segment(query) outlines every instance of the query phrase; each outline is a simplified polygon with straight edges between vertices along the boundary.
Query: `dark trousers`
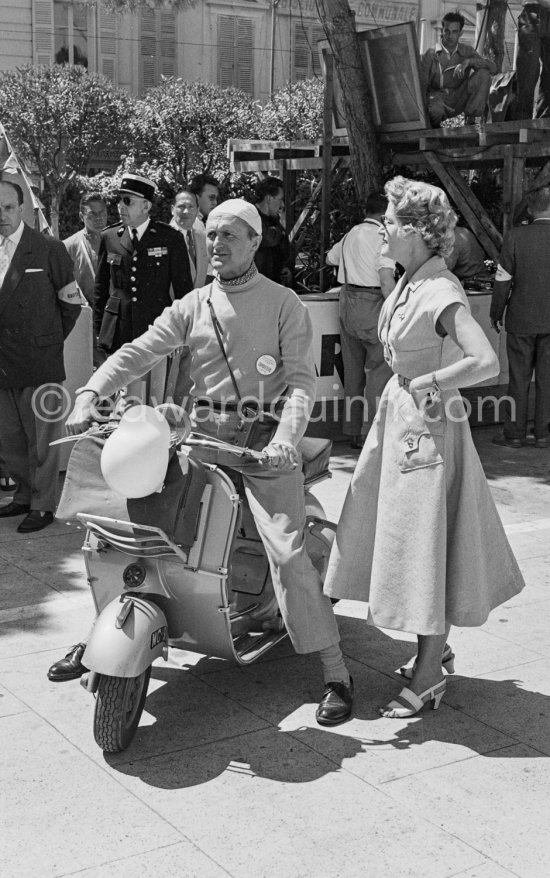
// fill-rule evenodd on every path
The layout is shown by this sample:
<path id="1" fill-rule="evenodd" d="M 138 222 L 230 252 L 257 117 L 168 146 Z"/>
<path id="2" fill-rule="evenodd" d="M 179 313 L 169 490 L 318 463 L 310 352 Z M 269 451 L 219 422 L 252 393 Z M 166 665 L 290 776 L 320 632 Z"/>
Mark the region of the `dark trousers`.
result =
<path id="1" fill-rule="evenodd" d="M 17 484 L 13 499 L 17 503 L 28 505 L 33 509 L 44 511 L 55 511 L 56 506 L 59 465 L 59 446 L 50 447 L 49 443 L 61 437 L 63 422 L 68 413 L 67 400 L 60 385 L 50 384 L 40 388 L 30 387 L 0 390 L 0 442 L 6 467 L 11 477 Z"/>
<path id="2" fill-rule="evenodd" d="M 470 116 L 483 116 L 487 107 L 491 81 L 491 75 L 488 69 L 482 68 L 474 71 L 454 88 L 450 89 L 432 91 L 428 95 L 428 111 L 432 125 L 438 125 L 444 120 L 455 116 L 463 112 Z"/>
<path id="3" fill-rule="evenodd" d="M 340 293 L 339 307 L 340 319 L 340 332 L 344 373 L 345 413 L 344 411 L 343 433 L 347 435 L 358 436 L 362 433 L 365 419 L 370 426 L 374 418 L 379 400 L 384 388 L 392 373 L 384 358 L 382 345 L 378 337 L 378 321 L 383 301 L 381 291 L 374 292 L 365 287 L 352 289 L 343 284 Z"/>
<path id="4" fill-rule="evenodd" d="M 517 97 L 512 114 L 514 119 L 542 118 L 550 116 L 550 12 L 534 4 L 523 10 L 518 19 L 518 51 L 516 63 L 517 89 Z M 537 82 L 539 83 L 537 103 L 534 113 L 534 98 Z"/>
<path id="5" fill-rule="evenodd" d="M 518 335 L 507 331 L 506 341 L 509 364 L 509 377 L 508 394 L 512 402 L 506 406 L 504 413 L 504 433 L 507 438 L 525 439 L 527 428 L 528 402 L 529 392 L 533 371 L 535 375 L 535 416 L 534 433 L 536 439 L 548 438 L 548 425 L 550 418 L 550 334 Z"/>

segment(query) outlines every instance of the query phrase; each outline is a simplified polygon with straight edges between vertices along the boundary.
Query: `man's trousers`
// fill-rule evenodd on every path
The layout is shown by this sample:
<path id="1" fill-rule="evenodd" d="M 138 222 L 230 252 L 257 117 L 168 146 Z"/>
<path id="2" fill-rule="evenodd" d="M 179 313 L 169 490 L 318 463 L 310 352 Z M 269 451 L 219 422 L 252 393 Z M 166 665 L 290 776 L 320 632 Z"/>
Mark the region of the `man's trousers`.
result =
<path id="1" fill-rule="evenodd" d="M 59 468 L 59 451 L 57 446 L 51 448 L 49 443 L 62 436 L 62 424 L 68 413 L 68 400 L 60 384 L 48 384 L 38 388 L 32 387 L 0 389 L 0 443 L 7 470 L 17 485 L 13 499 L 16 503 L 30 505 L 31 509 L 55 512 L 57 499 L 57 487 Z"/>
<path id="2" fill-rule="evenodd" d="M 550 334 L 517 335 L 507 330 L 506 342 L 509 365 L 509 375 L 508 396 L 512 399 L 506 406 L 504 414 L 504 433 L 507 439 L 516 438 L 524 440 L 527 432 L 528 400 L 533 370 L 535 375 L 535 404 L 534 433 L 536 439 L 548 438 L 548 424 L 550 420 Z"/>
<path id="3" fill-rule="evenodd" d="M 492 76 L 487 68 L 481 68 L 473 71 L 471 75 L 467 76 L 453 88 L 431 91 L 428 95 L 428 111 L 432 125 L 438 125 L 444 120 L 463 113 L 469 116 L 483 117 L 487 108 Z"/>
<path id="4" fill-rule="evenodd" d="M 362 433 L 365 421 L 370 425 L 374 418 L 379 400 L 384 388 L 393 372 L 384 360 L 383 347 L 378 337 L 378 321 L 383 302 L 383 298 L 380 290 L 375 291 L 371 288 L 351 288 L 347 285 L 343 285 L 340 292 L 339 312 L 340 316 L 340 333 L 344 371 L 345 408 L 342 429 L 345 435 L 358 436 Z"/>

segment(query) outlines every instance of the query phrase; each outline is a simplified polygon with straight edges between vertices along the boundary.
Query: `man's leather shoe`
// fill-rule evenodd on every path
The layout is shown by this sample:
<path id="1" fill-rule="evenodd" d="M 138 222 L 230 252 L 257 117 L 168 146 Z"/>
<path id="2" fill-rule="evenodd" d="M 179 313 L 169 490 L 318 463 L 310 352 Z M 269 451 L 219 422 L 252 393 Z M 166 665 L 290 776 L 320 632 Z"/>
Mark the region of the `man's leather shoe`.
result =
<path id="1" fill-rule="evenodd" d="M 0 517 L 9 517 L 16 516 L 24 514 L 29 513 L 30 509 L 30 505 L 17 503 L 12 501 L 6 505 L 0 508 Z"/>
<path id="2" fill-rule="evenodd" d="M 523 446 L 522 440 L 518 438 L 508 438 L 502 434 L 498 434 L 492 438 L 492 443 L 496 445 L 519 449 Z"/>
<path id="3" fill-rule="evenodd" d="M 316 712 L 316 719 L 319 724 L 324 725 L 336 725 L 346 720 L 351 716 L 353 704 L 354 690 L 352 677 L 348 686 L 341 682 L 330 682 L 326 683 L 324 693 Z"/>
<path id="4" fill-rule="evenodd" d="M 54 520 L 54 514 L 50 511 L 42 512 L 38 510 L 31 510 L 22 522 L 17 526 L 17 531 L 23 533 L 28 533 L 38 531 L 51 524 Z"/>
<path id="5" fill-rule="evenodd" d="M 80 662 L 86 647 L 86 643 L 79 643 L 72 647 L 65 657 L 52 665 L 47 672 L 48 679 L 55 682 L 60 682 L 80 678 L 88 669 Z"/>

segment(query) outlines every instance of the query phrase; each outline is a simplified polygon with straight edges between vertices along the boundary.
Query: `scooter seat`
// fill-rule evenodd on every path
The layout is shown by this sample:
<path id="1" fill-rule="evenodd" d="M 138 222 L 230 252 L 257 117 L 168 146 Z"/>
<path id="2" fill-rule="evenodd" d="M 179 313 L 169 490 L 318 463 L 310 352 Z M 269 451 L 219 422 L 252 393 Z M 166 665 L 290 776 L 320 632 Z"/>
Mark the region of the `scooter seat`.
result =
<path id="1" fill-rule="evenodd" d="M 302 469 L 304 476 L 305 485 L 309 485 L 323 478 L 330 476 L 329 465 L 332 446 L 331 440 L 320 438 L 304 437 L 300 442 L 298 447 L 302 457 Z"/>

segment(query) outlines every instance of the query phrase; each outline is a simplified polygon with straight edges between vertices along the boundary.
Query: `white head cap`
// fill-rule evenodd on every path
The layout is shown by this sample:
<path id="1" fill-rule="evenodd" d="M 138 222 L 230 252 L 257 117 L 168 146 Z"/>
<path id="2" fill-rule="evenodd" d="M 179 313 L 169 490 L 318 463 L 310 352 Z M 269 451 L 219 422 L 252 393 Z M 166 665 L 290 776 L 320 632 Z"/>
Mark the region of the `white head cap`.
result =
<path id="1" fill-rule="evenodd" d="M 233 198 L 225 201 L 213 208 L 208 215 L 207 224 L 214 220 L 218 220 L 223 216 L 237 217 L 247 223 L 254 231 L 258 235 L 262 235 L 262 224 L 260 215 L 256 207 L 243 199 L 239 198 Z"/>

